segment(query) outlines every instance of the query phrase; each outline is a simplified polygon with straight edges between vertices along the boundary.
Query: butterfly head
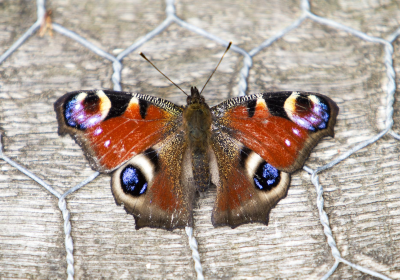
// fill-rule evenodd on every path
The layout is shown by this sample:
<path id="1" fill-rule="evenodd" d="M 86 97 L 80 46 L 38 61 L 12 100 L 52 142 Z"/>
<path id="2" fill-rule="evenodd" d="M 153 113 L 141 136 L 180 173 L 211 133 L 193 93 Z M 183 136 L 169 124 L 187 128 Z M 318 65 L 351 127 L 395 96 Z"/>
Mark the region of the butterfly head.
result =
<path id="1" fill-rule="evenodd" d="M 201 96 L 201 95 L 196 87 L 191 87 L 191 95 L 187 97 L 187 105 L 198 104 L 204 104 L 205 102 L 205 100 L 203 96 Z"/>

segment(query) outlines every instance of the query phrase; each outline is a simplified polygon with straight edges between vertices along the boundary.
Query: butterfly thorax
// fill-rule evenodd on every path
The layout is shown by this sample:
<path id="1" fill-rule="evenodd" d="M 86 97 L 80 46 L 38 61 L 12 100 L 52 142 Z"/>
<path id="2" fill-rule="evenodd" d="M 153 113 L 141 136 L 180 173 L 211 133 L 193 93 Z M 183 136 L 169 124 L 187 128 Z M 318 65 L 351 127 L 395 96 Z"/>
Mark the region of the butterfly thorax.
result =
<path id="1" fill-rule="evenodd" d="M 200 95 L 200 94 L 196 87 L 191 87 L 191 96 L 188 96 L 187 102 L 188 104 L 184 111 L 183 116 L 184 129 L 186 133 L 187 140 L 190 147 L 194 150 L 198 150 L 204 152 L 208 150 L 211 130 L 211 112 L 209 106 L 205 102 L 204 97 Z"/>
<path id="2" fill-rule="evenodd" d="M 208 153 L 211 134 L 211 123 L 212 121 L 210 108 L 205 102 L 204 97 L 200 95 L 200 94 L 196 87 L 191 87 L 191 94 L 187 99 L 187 105 L 184 110 L 183 115 L 183 126 L 186 137 L 186 141 L 190 150 L 192 161 L 192 166 L 194 173 L 194 180 L 198 189 L 203 191 L 208 187 L 210 180 L 209 161 L 209 157 Z"/>

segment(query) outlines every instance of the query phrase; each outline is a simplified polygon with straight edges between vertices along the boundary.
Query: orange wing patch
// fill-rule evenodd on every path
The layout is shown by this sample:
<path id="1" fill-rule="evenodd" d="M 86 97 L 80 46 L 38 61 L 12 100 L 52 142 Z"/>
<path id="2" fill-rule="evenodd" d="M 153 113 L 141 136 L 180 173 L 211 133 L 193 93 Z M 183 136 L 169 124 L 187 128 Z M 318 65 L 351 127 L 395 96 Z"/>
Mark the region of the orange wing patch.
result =
<path id="1" fill-rule="evenodd" d="M 226 114 L 230 122 L 230 126 L 233 130 L 233 136 L 247 147 L 256 152 L 265 160 L 277 168 L 283 170 L 293 164 L 296 160 L 308 136 L 308 132 L 304 129 L 289 120 L 283 118 L 270 115 L 267 108 L 258 106 L 253 118 L 246 117 L 237 118 L 237 108 Z M 243 109 L 238 110 L 243 111 Z"/>
<path id="2" fill-rule="evenodd" d="M 153 105 L 148 106 L 149 114 L 147 114 L 145 120 L 141 118 L 138 105 L 131 105 L 124 114 L 119 117 L 109 119 L 100 123 L 96 126 L 89 128 L 87 133 L 92 144 L 93 150 L 101 165 L 108 169 L 112 169 L 118 166 L 135 155 L 143 151 L 163 139 L 165 132 L 172 128 L 168 124 L 171 120 L 171 115 Z"/>

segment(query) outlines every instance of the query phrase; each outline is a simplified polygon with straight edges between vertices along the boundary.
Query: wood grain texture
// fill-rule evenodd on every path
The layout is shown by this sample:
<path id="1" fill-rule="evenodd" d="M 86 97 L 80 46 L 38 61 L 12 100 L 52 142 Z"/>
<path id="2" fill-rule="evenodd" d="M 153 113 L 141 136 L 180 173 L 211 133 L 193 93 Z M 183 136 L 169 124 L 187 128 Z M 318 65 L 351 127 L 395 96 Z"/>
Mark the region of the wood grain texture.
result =
<path id="1" fill-rule="evenodd" d="M 0 66 L 0 127 L 5 154 L 62 192 L 79 183 L 93 173 L 81 150 L 70 137 L 58 137 L 53 103 L 66 92 L 82 89 L 111 88 L 112 65 L 72 40 L 55 33 L 53 38 L 34 36 Z M 386 78 L 382 46 L 367 42 L 343 32 L 306 20 L 301 26 L 256 55 L 249 79 L 249 93 L 283 90 L 296 90 L 318 92 L 329 96 L 338 103 L 340 110 L 334 139 L 326 138 L 315 148 L 306 164 L 313 168 L 320 166 L 359 143 L 375 135 L 382 129 L 385 117 Z M 215 188 L 197 200 L 194 211 L 195 233 L 206 279 L 318 279 L 330 269 L 334 262 L 320 223 L 316 203 L 316 192 L 307 173 L 300 171 L 293 174 L 288 194 L 271 212 L 269 226 L 258 224 L 244 225 L 232 230 L 228 227 L 212 228 L 211 212 L 215 198 Z M 325 206 L 338 247 L 344 258 L 393 278 L 400 278 L 400 142 L 386 136 L 376 143 L 354 154 L 343 162 L 321 174 L 320 180 L 325 189 Z M 133 218 L 115 203 L 110 188 L 110 176 L 103 175 L 67 198 L 67 206 L 71 214 L 76 279 L 192 279 L 196 277 L 185 230 L 142 229 L 136 232 Z M 0 279 L 66 279 L 66 270 L 63 219 L 54 196 L 4 162 L 0 160 Z M 53 0 L 47 4 L 53 11 L 54 21 L 72 30 L 108 52 L 116 54 L 153 29 L 165 19 L 165 4 L 163 0 L 145 2 L 124 0 L 102 1 Z M 185 1 L 176 2 L 177 13 L 181 18 L 249 51 L 291 23 L 301 15 L 300 1 L 220 1 Z M 139 48 L 174 81 L 187 91 L 191 85 L 202 87 L 225 49 L 213 42 L 173 24 L 166 31 Z M 312 11 L 372 35 L 385 38 L 399 27 L 400 7 L 397 0 L 375 1 L 334 1 L 312 1 Z M 185 104 L 185 97 L 135 52 L 123 60 L 123 90 L 158 96 L 179 104 Z M 0 3 L 0 53 L 4 52 L 36 20 L 35 2 L 9 1 Z M 230 50 L 204 93 L 210 107 L 237 94 L 242 57 Z M 341 263 L 331 279 L 375 279 Z M 400 132 L 400 107 L 397 101 L 394 114 L 394 131 Z M 398 74 L 400 54 L 399 39 L 395 42 L 395 65 Z"/>

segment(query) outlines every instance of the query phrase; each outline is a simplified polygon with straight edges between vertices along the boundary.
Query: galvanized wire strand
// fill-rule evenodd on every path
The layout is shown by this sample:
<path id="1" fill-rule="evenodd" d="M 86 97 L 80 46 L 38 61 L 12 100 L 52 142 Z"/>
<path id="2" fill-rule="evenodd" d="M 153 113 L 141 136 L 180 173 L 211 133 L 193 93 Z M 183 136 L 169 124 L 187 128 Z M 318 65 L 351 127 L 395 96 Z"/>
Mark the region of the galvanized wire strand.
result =
<path id="1" fill-rule="evenodd" d="M 161 24 L 151 31 L 142 37 L 133 44 L 123 51 L 117 56 L 117 59 L 120 60 L 137 49 L 145 43 L 161 33 L 163 31 L 172 23 L 172 19 L 170 18 L 166 18 Z"/>
<path id="2" fill-rule="evenodd" d="M 350 262 L 342 258 L 339 258 L 339 261 L 352 267 L 360 271 L 378 278 L 386 280 L 392 280 L 392 278 L 390 278 L 384 275 L 361 266 Z"/>
<path id="3" fill-rule="evenodd" d="M 14 43 L 5 53 L 0 56 L 0 64 L 5 60 L 16 50 L 32 35 L 39 29 L 42 23 L 44 15 L 45 15 L 45 0 L 37 0 L 37 19 L 35 23 Z"/>
<path id="4" fill-rule="evenodd" d="M 2 134 L 0 132 L 0 158 L 2 159 L 10 165 L 14 167 L 24 174 L 28 177 L 35 181 L 42 186 L 48 191 L 52 194 L 58 198 L 60 198 L 61 194 L 55 190 L 41 179 L 37 176 L 25 168 L 18 164 L 16 162 L 12 160 L 3 153 L 3 148 L 1 138 L 2 138 Z"/>
<path id="5" fill-rule="evenodd" d="M 392 279 L 384 275 L 366 268 L 350 262 L 344 259 L 341 255 L 338 249 L 331 230 L 328 216 L 324 209 L 323 187 L 319 182 L 318 170 L 314 170 L 304 165 L 303 169 L 312 175 L 311 180 L 314 185 L 316 189 L 317 195 L 317 206 L 319 213 L 320 221 L 324 229 L 324 233 L 327 239 L 327 242 L 331 249 L 331 252 L 336 261 L 333 266 L 321 279 L 327 279 L 333 274 L 337 267 L 340 262 L 344 263 L 358 270 L 376 277 L 387 280 Z"/>
<path id="6" fill-rule="evenodd" d="M 189 245 L 192 251 L 192 258 L 195 264 L 195 270 L 197 274 L 197 280 L 204 280 L 203 272 L 201 264 L 200 257 L 198 250 L 198 245 L 196 240 L 193 234 L 193 228 L 191 227 L 185 227 L 185 230 L 188 237 Z"/>
<path id="7" fill-rule="evenodd" d="M 73 245 L 73 240 L 71 236 L 71 231 L 70 212 L 68 211 L 65 198 L 70 194 L 76 191 L 95 179 L 100 173 L 95 171 L 94 173 L 76 186 L 71 188 L 62 195 L 59 199 L 58 206 L 62 213 L 64 221 L 64 225 L 65 245 L 67 256 L 66 254 L 68 280 L 74 280 L 74 268 Z"/>
<path id="8" fill-rule="evenodd" d="M 341 255 L 338 249 L 331 230 L 328 216 L 324 209 L 323 187 L 319 182 L 319 178 L 316 172 L 310 168 L 304 165 L 303 169 L 308 172 L 312 174 L 311 180 L 314 185 L 316 189 L 317 195 L 317 200 L 316 202 L 319 213 L 320 221 L 323 227 L 324 233 L 327 239 L 327 242 L 331 249 L 331 252 L 335 259 L 342 256 Z M 334 266 L 336 270 L 337 265 L 335 264 L 327 273 L 324 277 L 328 277 L 335 271 L 333 268 Z"/>
<path id="9" fill-rule="evenodd" d="M 243 66 L 240 71 L 239 74 L 239 91 L 238 96 L 245 96 L 247 91 L 248 84 L 247 81 L 251 67 L 253 66 L 253 61 L 251 56 L 250 55 L 246 55 L 243 59 Z"/>
<path id="10" fill-rule="evenodd" d="M 16 50 L 33 34 L 40 28 L 41 24 L 41 22 L 35 22 L 16 42 L 3 54 L 0 57 L 0 65 L 5 60 Z"/>
<path id="11" fill-rule="evenodd" d="M 117 56 L 118 61 L 122 60 L 123 58 L 134 51 L 145 43 L 152 39 L 154 37 L 159 34 L 164 30 L 171 24 L 172 20 L 171 18 L 168 18 L 165 20 L 158 26 L 155 29 L 148 33 L 133 44 L 123 51 Z M 112 80 L 114 84 L 114 90 L 121 90 L 121 88 L 120 84 L 121 78 L 122 64 L 120 63 L 115 63 L 114 62 L 113 67 L 114 72 L 112 76 Z"/>
<path id="12" fill-rule="evenodd" d="M 65 248 L 66 250 L 67 272 L 68 277 L 66 278 L 69 280 L 73 280 L 74 278 L 74 267 L 73 246 L 73 241 L 71 236 L 71 232 L 70 213 L 67 209 L 66 205 L 66 201 L 63 196 L 59 199 L 58 206 L 62 213 L 64 221 Z"/>
<path id="13" fill-rule="evenodd" d="M 395 139 L 400 140 L 400 135 L 394 132 L 395 131 L 390 131 L 389 134 L 395 138 Z"/>
<path id="14" fill-rule="evenodd" d="M 400 27 L 393 32 L 393 33 L 388 36 L 387 41 L 390 41 L 388 42 L 393 43 L 397 38 L 400 34 Z"/>
<path id="15" fill-rule="evenodd" d="M 244 55 L 243 67 L 240 71 L 239 90 L 239 96 L 245 96 L 247 89 L 247 82 L 249 71 L 253 64 L 251 59 L 262 50 L 270 45 L 279 39 L 292 30 L 296 28 L 303 22 L 307 15 L 304 14 L 298 18 L 294 23 L 292 23 L 289 27 L 285 28 L 266 40 L 260 45 L 254 48 L 247 53 L 247 51 Z"/>
<path id="16" fill-rule="evenodd" d="M 335 263 L 334 264 L 328 272 L 322 277 L 321 276 L 321 280 L 325 280 L 327 279 L 334 273 L 338 266 L 340 262 L 335 259 Z"/>
<path id="17" fill-rule="evenodd" d="M 56 23 L 52 23 L 53 30 L 61 34 L 74 40 L 90 50 L 96 54 L 104 58 L 113 62 L 117 61 L 117 58 L 108 53 L 91 43 L 90 42 L 74 32 L 67 29 L 60 25 Z"/>
<path id="18" fill-rule="evenodd" d="M 78 190 L 95 179 L 96 177 L 100 175 L 100 173 L 98 172 L 94 172 L 93 174 L 88 177 L 83 181 L 77 185 L 71 188 L 63 194 L 60 198 L 65 198 L 70 194 Z"/>
<path id="19" fill-rule="evenodd" d="M 249 53 L 252 57 L 259 53 L 261 50 L 269 46 L 276 41 L 281 38 L 289 32 L 297 27 L 308 17 L 304 14 L 301 16 L 294 22 L 289 26 L 285 28 L 266 40 L 260 45 L 252 49 Z"/>

